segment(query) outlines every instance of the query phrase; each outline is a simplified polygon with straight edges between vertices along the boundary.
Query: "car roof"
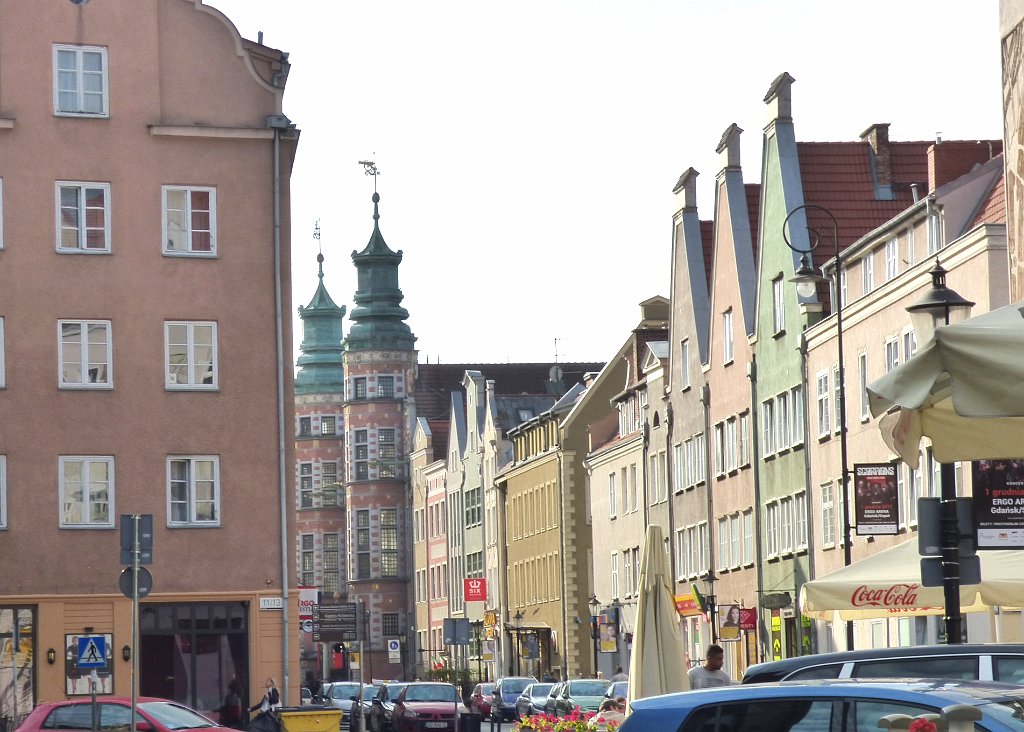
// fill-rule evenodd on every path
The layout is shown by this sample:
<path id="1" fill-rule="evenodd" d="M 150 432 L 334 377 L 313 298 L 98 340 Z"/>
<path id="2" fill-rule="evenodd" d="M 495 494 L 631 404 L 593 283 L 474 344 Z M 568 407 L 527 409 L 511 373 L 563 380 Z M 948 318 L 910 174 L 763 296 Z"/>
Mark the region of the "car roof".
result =
<path id="1" fill-rule="evenodd" d="M 937 679 L 828 679 L 808 681 L 792 681 L 709 688 L 640 699 L 630 703 L 633 711 L 676 709 L 718 702 L 740 702 L 766 698 L 795 697 L 833 697 L 840 694 L 852 698 L 873 698 L 882 693 L 891 700 L 923 703 L 941 707 L 956 703 L 977 706 L 1012 698 L 1020 700 L 1024 697 L 1024 687 L 996 682 Z"/>
<path id="2" fill-rule="evenodd" d="M 982 654 L 1017 654 L 1024 655 L 1024 644 L 957 644 L 953 645 L 929 645 L 888 648 L 861 649 L 849 651 L 841 651 L 794 657 L 751 665 L 744 674 L 743 683 L 752 683 L 756 678 L 768 675 L 777 677 L 806 667 L 871 659 Z"/>

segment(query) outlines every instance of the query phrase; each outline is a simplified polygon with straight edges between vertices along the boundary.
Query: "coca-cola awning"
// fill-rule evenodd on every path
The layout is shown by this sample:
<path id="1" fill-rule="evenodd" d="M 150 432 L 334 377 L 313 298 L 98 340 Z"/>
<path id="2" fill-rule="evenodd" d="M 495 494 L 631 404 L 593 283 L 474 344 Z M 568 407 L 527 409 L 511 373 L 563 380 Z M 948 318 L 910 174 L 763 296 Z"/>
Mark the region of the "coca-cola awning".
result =
<path id="1" fill-rule="evenodd" d="M 824 620 L 834 620 L 834 613 L 838 613 L 841 620 L 854 620 L 890 617 L 943 614 L 943 587 L 921 587 L 920 560 L 916 538 L 856 562 L 832 573 L 806 583 L 801 587 L 799 603 L 803 615 Z M 1024 607 L 1024 553 L 1018 550 L 979 551 L 982 581 L 980 585 L 960 586 L 961 612 L 987 611 L 991 606 Z"/>

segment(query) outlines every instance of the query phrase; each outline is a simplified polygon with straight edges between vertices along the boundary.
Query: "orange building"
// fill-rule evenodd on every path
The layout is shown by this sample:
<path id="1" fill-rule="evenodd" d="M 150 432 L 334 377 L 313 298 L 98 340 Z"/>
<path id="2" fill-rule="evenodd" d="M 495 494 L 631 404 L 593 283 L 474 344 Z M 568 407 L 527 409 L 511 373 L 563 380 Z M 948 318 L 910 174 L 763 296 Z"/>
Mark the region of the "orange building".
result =
<path id="1" fill-rule="evenodd" d="M 89 692 L 88 673 L 78 665 L 80 636 L 95 636 L 109 659 L 98 672 L 100 693 L 130 694 L 134 660 L 139 660 L 139 693 L 173 698 L 208 712 L 218 709 L 232 678 L 240 680 L 248 703 L 259 698 L 265 678 L 273 674 L 288 703 L 298 703 L 294 503 L 294 403 L 291 374 L 289 226 L 289 178 L 299 133 L 282 113 L 288 54 L 242 38 L 227 17 L 198 0 L 133 0 L 126 2 L 6 0 L 0 6 L 0 725 L 25 715 L 35 703 Z M 153 516 L 152 592 L 140 603 L 138 645 L 132 642 L 132 603 L 119 592 L 121 515 Z"/>

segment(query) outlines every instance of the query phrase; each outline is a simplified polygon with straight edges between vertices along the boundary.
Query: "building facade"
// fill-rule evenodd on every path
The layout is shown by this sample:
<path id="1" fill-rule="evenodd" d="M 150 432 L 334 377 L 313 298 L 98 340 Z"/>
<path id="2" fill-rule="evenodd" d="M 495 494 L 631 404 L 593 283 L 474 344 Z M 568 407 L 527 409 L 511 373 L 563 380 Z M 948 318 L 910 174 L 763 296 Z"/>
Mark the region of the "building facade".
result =
<path id="1" fill-rule="evenodd" d="M 14 0 L 0 6 L 0 227 L 0 555 L 0 718 L 17 720 L 37 702 L 90 693 L 88 671 L 78 665 L 80 638 L 94 638 L 108 658 L 99 672 L 99 693 L 130 694 L 132 663 L 138 660 L 140 693 L 176 699 L 215 716 L 231 680 L 243 686 L 243 703 L 261 694 L 262 680 L 275 675 L 287 701 L 297 704 L 292 513 L 293 417 L 289 321 L 278 315 L 290 307 L 289 176 L 299 134 L 283 114 L 282 100 L 289 69 L 287 54 L 242 38 L 226 16 L 196 0 L 87 4 Z M 138 644 L 133 641 L 132 602 L 120 593 L 119 520 L 131 515 L 153 516 L 152 589 L 141 601 Z"/>

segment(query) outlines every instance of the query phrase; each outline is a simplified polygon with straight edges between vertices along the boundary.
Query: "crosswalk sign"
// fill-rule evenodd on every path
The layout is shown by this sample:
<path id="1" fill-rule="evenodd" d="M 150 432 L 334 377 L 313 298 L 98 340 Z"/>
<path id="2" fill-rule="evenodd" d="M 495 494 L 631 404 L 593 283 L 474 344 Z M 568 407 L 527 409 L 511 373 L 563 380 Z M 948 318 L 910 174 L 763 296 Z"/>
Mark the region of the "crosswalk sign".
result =
<path id="1" fill-rule="evenodd" d="M 100 635 L 96 636 L 80 636 L 78 639 L 78 655 L 77 664 L 79 668 L 103 668 L 107 666 L 105 640 L 105 636 Z"/>

